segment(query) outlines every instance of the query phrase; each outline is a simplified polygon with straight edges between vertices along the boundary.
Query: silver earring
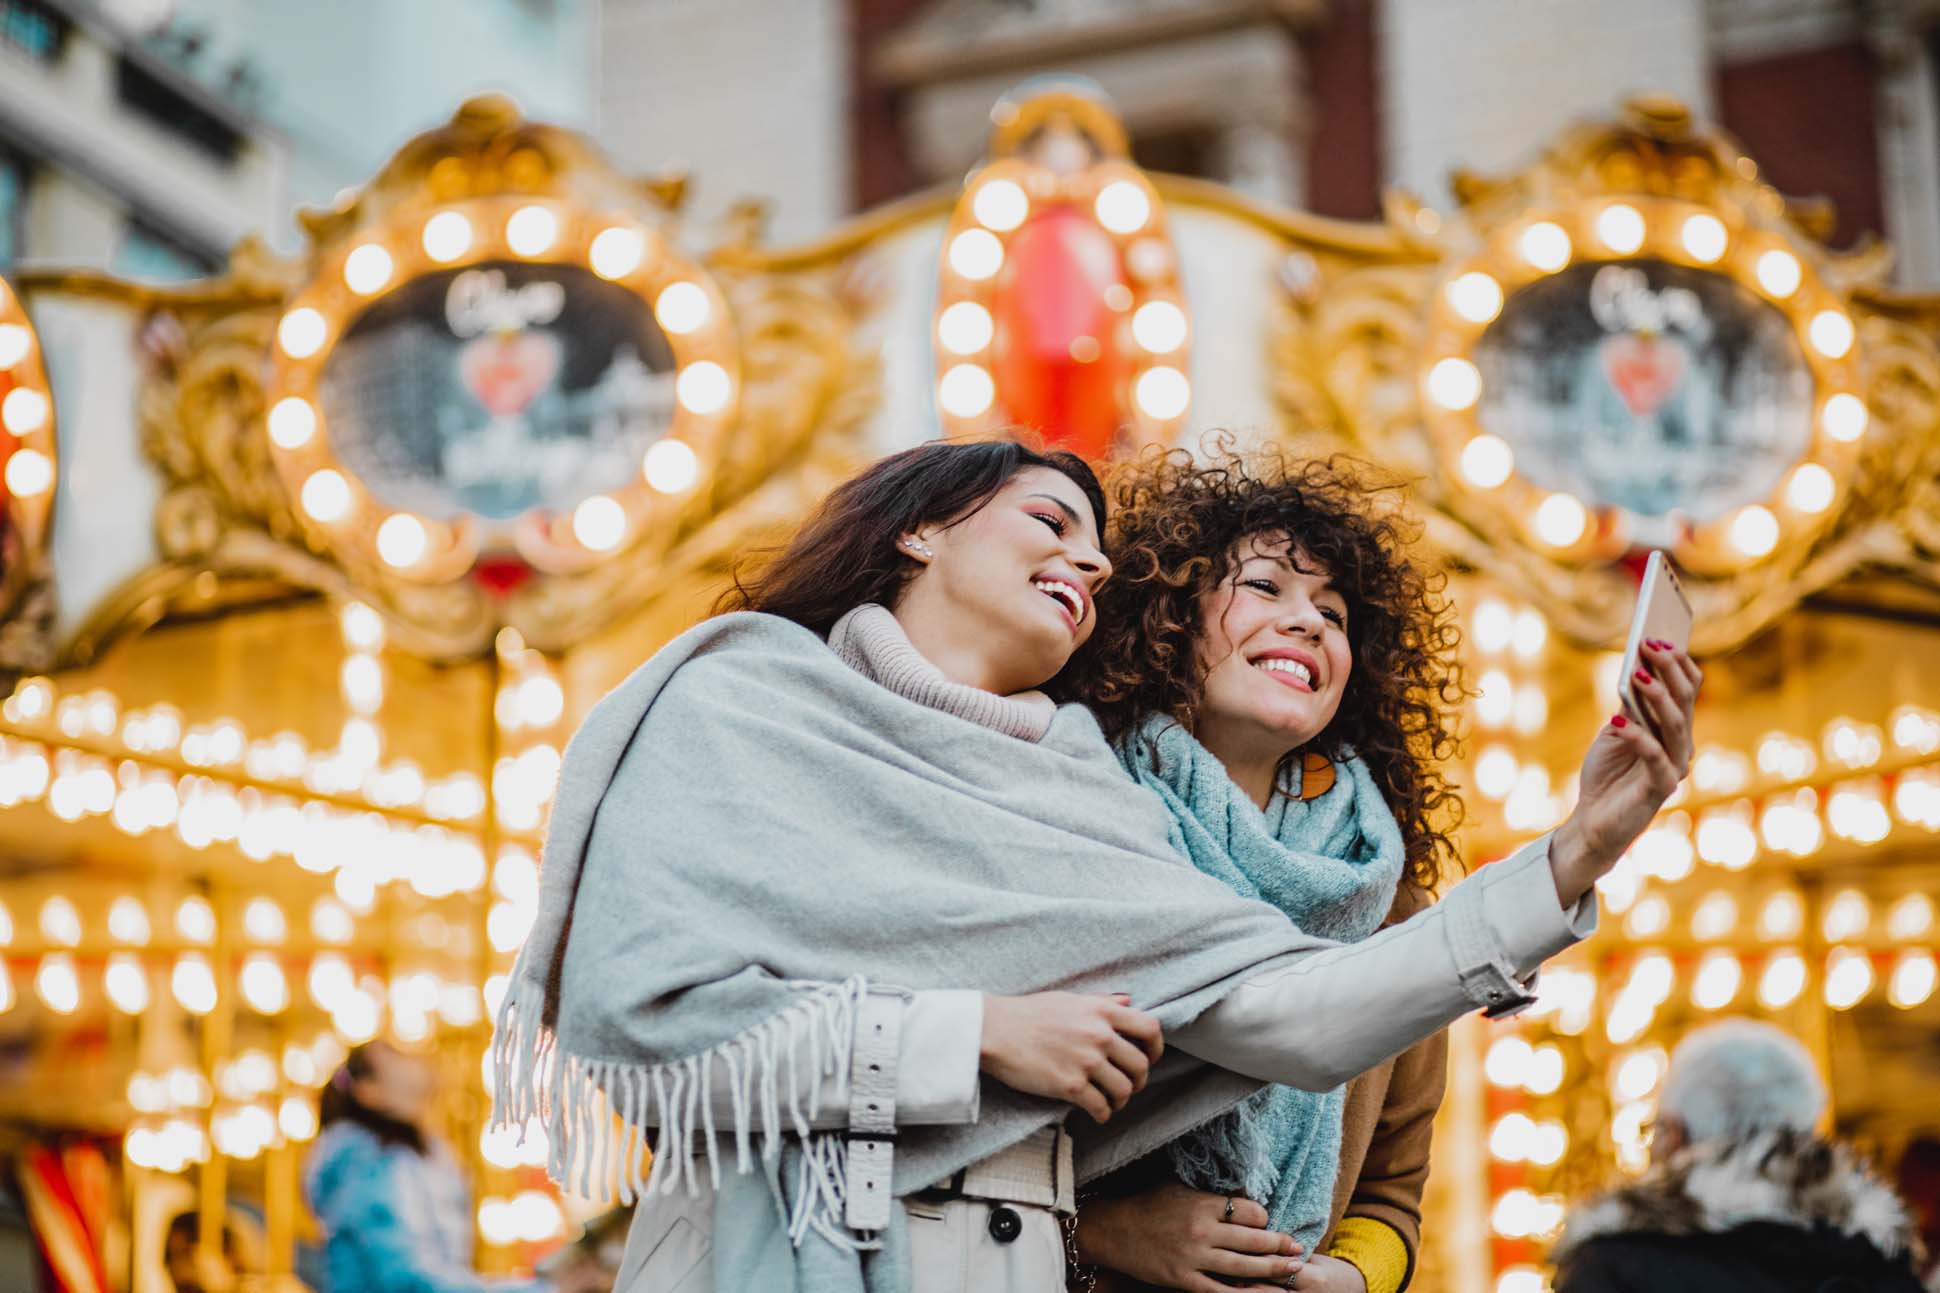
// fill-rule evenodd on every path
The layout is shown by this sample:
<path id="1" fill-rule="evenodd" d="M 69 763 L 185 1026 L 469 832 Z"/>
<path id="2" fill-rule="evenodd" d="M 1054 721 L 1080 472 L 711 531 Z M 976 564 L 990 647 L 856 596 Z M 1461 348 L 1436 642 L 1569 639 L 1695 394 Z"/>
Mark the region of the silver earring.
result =
<path id="1" fill-rule="evenodd" d="M 933 558 L 933 551 L 929 545 L 913 539 L 905 542 L 906 549 L 912 554 L 926 559 Z"/>

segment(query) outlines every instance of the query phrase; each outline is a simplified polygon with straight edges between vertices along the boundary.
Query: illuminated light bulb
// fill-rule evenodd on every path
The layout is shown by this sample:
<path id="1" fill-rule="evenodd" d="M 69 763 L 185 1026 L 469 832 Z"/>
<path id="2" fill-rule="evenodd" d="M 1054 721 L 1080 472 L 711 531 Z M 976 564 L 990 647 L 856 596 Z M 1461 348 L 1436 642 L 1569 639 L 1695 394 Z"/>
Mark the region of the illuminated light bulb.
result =
<path id="1" fill-rule="evenodd" d="M 1633 966 L 1624 991 L 1654 1003 L 1661 1003 L 1669 997 L 1675 981 L 1675 970 L 1670 958 L 1662 952 L 1651 952 L 1640 956 Z"/>
<path id="2" fill-rule="evenodd" d="M 531 257 L 542 255 L 552 247 L 558 235 L 559 227 L 558 218 L 549 208 L 538 205 L 528 205 L 517 210 L 508 218 L 505 229 L 507 246 L 517 255 Z"/>
<path id="3" fill-rule="evenodd" d="M 1817 767 L 1817 757 L 1810 743 L 1775 731 L 1762 738 L 1756 751 L 1756 762 L 1761 773 L 1781 781 L 1798 781 L 1810 776 Z"/>
<path id="4" fill-rule="evenodd" d="M 359 1045 L 375 1037 L 380 1025 L 381 1016 L 378 1004 L 363 992 L 354 990 L 332 1012 L 332 1023 L 337 1032 L 351 1045 Z"/>
<path id="5" fill-rule="evenodd" d="M 700 467 L 698 456 L 690 445 L 681 440 L 668 438 L 658 441 L 649 448 L 643 458 L 642 475 L 649 487 L 662 494 L 680 494 L 691 488 L 698 478 Z"/>
<path id="6" fill-rule="evenodd" d="M 283 1135 L 293 1142 L 305 1142 L 314 1138 L 319 1130 L 316 1110 L 308 1099 L 292 1095 L 284 1098 L 279 1107 L 277 1118 L 277 1124 Z"/>
<path id="7" fill-rule="evenodd" d="M 985 349 L 994 338 L 994 322 L 988 310 L 978 302 L 962 301 L 950 306 L 939 315 L 937 324 L 938 340 L 944 349 L 954 354 L 965 356 L 973 355 Z"/>
<path id="8" fill-rule="evenodd" d="M 1427 394 L 1436 404 L 1451 411 L 1459 411 L 1472 407 L 1482 395 L 1482 382 L 1479 369 L 1467 359 L 1452 356 L 1443 358 L 1434 364 L 1427 376 Z"/>
<path id="9" fill-rule="evenodd" d="M 952 270 L 963 278 L 975 282 L 983 281 L 992 277 L 1001 269 L 1005 254 L 1002 242 L 990 231 L 978 228 L 961 231 L 949 244 L 947 259 Z"/>
<path id="10" fill-rule="evenodd" d="M 1821 425 L 1828 437 L 1841 442 L 1851 442 L 1859 439 L 1867 430 L 1870 419 L 1869 409 L 1863 400 L 1853 394 L 1842 392 L 1828 397 L 1820 412 Z"/>
<path id="11" fill-rule="evenodd" d="M 1185 343 L 1188 333 L 1188 320 L 1183 310 L 1171 301 L 1155 300 L 1142 305 L 1132 317 L 1133 338 L 1140 347 L 1153 354 L 1168 354 L 1177 350 Z"/>
<path id="12" fill-rule="evenodd" d="M 354 976 L 348 962 L 340 955 L 333 953 L 323 953 L 313 959 L 307 977 L 307 985 L 311 996 L 317 1005 L 327 1011 L 334 1011 L 348 995 L 356 991 Z"/>
<path id="13" fill-rule="evenodd" d="M 15 497 L 32 498 L 47 492 L 53 484 L 54 470 L 52 459 L 37 449 L 22 447 L 8 457 L 4 473 L 6 487 Z"/>
<path id="14" fill-rule="evenodd" d="M 1828 723 L 1821 740 L 1826 757 L 1848 768 L 1857 769 L 1869 767 L 1877 763 L 1883 751 L 1884 734 L 1875 726 L 1841 718 Z"/>
<path id="15" fill-rule="evenodd" d="M 1612 1082 L 1613 1093 L 1619 1102 L 1642 1101 L 1656 1089 L 1668 1067 L 1668 1058 L 1662 1047 L 1652 1047 L 1628 1053 L 1618 1062 Z"/>
<path id="16" fill-rule="evenodd" d="M 581 501 L 575 508 L 572 519 L 572 527 L 575 538 L 582 544 L 593 551 L 604 552 L 617 548 L 626 537 L 628 522 L 624 508 L 617 500 L 605 495 L 593 495 Z"/>
<path id="17" fill-rule="evenodd" d="M 1783 299 L 1792 295 L 1800 285 L 1802 278 L 1802 268 L 1798 259 L 1789 252 L 1774 249 L 1764 252 L 1756 263 L 1755 272 L 1760 285 L 1773 297 Z"/>
<path id="18" fill-rule="evenodd" d="M 539 674 L 525 680 L 519 687 L 518 704 L 526 726 L 545 727 L 557 722 L 563 713 L 564 695 L 560 684 L 550 676 Z"/>
<path id="19" fill-rule="evenodd" d="M 245 959 L 239 977 L 239 984 L 242 996 L 252 1009 L 263 1015 L 274 1015 L 285 1009 L 289 1002 L 288 986 L 282 968 L 274 958 L 258 953 Z"/>
<path id="20" fill-rule="evenodd" d="M 1514 686 L 1507 673 L 1499 669 L 1484 671 L 1478 682 L 1478 691 L 1474 702 L 1479 723 L 1485 728 L 1496 728 L 1505 725 L 1514 713 Z"/>
<path id="21" fill-rule="evenodd" d="M 348 704 L 355 713 L 367 715 L 375 711 L 381 703 L 383 694 L 383 671 L 375 657 L 356 652 L 346 658 L 340 670 L 340 688 Z"/>
<path id="22" fill-rule="evenodd" d="M 1828 359 L 1840 359 L 1851 350 L 1855 340 L 1855 330 L 1851 319 L 1840 311 L 1828 309 L 1815 313 L 1808 326 L 1808 337 L 1813 348 Z"/>
<path id="23" fill-rule="evenodd" d="M 1776 1010 L 1792 1004 L 1803 991 L 1806 980 L 1806 967 L 1803 958 L 1794 952 L 1784 952 L 1771 957 L 1761 975 L 1757 991 L 1759 1002 L 1768 1009 Z"/>
<path id="24" fill-rule="evenodd" d="M 1559 225 L 1550 221 L 1539 221 L 1528 227 L 1520 237 L 1518 247 L 1523 259 L 1534 268 L 1547 273 L 1559 271 L 1567 265 L 1573 253 L 1573 247 L 1568 233 Z"/>
<path id="25" fill-rule="evenodd" d="M 349 512 L 352 499 L 349 483 L 341 473 L 331 468 L 323 468 L 311 474 L 303 483 L 300 493 L 300 501 L 304 511 L 316 521 L 327 524 L 341 520 Z"/>
<path id="26" fill-rule="evenodd" d="M 82 924 L 80 915 L 72 900 L 58 895 L 45 900 L 40 910 L 38 923 L 43 939 L 52 946 L 73 947 L 78 945 L 82 936 Z"/>
<path id="27" fill-rule="evenodd" d="M 1546 618 L 1539 611 L 1529 608 L 1518 613 L 1514 622 L 1513 645 L 1516 654 L 1526 659 L 1539 655 L 1548 641 L 1548 626 Z"/>
<path id="28" fill-rule="evenodd" d="M 1856 890 L 1849 889 L 1839 892 L 1826 907 L 1822 920 L 1822 929 L 1826 941 L 1834 943 L 1852 940 L 1864 935 L 1870 923 L 1871 916 L 1870 905 L 1865 896 Z"/>
<path id="29" fill-rule="evenodd" d="M 1487 798 L 1499 801 L 1507 797 L 1514 788 L 1520 771 L 1519 765 L 1513 753 L 1502 745 L 1490 745 L 1480 752 L 1475 765 L 1476 789 Z"/>
<path id="30" fill-rule="evenodd" d="M 603 230 L 593 238 L 589 246 L 589 262 L 597 275 L 609 280 L 624 278 L 639 268 L 644 259 L 646 244 L 644 234 L 639 230 L 622 226 L 613 226 Z"/>
<path id="31" fill-rule="evenodd" d="M 1537 1127 L 1525 1113 L 1511 1112 L 1499 1119 L 1491 1129 L 1487 1146 L 1492 1157 L 1505 1162 L 1525 1162 Z"/>
<path id="32" fill-rule="evenodd" d="M 1803 928 L 1805 915 L 1803 900 L 1797 893 L 1786 891 L 1775 894 L 1761 907 L 1756 924 L 1758 936 L 1765 941 L 1783 941 L 1797 937 Z"/>
<path id="33" fill-rule="evenodd" d="M 1758 842 L 1751 820 L 1749 805 L 1742 801 L 1727 808 L 1710 810 L 1700 818 L 1695 834 L 1695 844 L 1698 855 L 1706 862 L 1734 871 L 1742 870 L 1751 865 L 1757 856 Z"/>
<path id="34" fill-rule="evenodd" d="M 119 942 L 136 946 L 146 945 L 150 938 L 150 925 L 146 909 L 140 901 L 130 896 L 125 895 L 115 899 L 110 906 L 107 917 L 107 925 L 110 937 Z"/>
<path id="35" fill-rule="evenodd" d="M 375 652 L 383 646 L 384 630 L 382 618 L 368 605 L 358 602 L 350 602 L 345 605 L 340 614 L 341 629 L 344 643 L 356 652 Z"/>
<path id="36" fill-rule="evenodd" d="M 1625 930 L 1632 938 L 1649 939 L 1662 934 L 1669 926 L 1671 917 L 1668 903 L 1663 897 L 1653 895 L 1637 902 L 1628 915 L 1625 922 Z"/>
<path id="37" fill-rule="evenodd" d="M 218 990 L 211 966 L 206 958 L 196 953 L 188 953 L 178 958 L 171 974 L 171 990 L 177 1001 L 186 1011 L 199 1016 L 209 1014 L 217 1004 Z"/>
<path id="38" fill-rule="evenodd" d="M 1889 910 L 1886 922 L 1887 936 L 1897 941 L 1909 941 L 1924 937 L 1932 930 L 1934 922 L 1934 910 L 1932 902 L 1925 894 L 1912 893 L 1897 901 Z"/>
<path id="39" fill-rule="evenodd" d="M 1565 1060 L 1560 1048 L 1546 1044 L 1533 1048 L 1522 1084 L 1525 1090 L 1535 1095 L 1549 1095 L 1561 1088 L 1566 1072 Z"/>
<path id="40" fill-rule="evenodd" d="M 471 247 L 474 235 L 470 222 L 463 214 L 455 211 L 444 211 L 433 215 L 426 222 L 421 233 L 421 243 L 427 255 L 435 262 L 443 264 L 452 262 L 463 256 Z"/>
<path id="41" fill-rule="evenodd" d="M 1875 782 L 1844 784 L 1833 791 L 1827 807 L 1826 818 L 1831 832 L 1837 837 L 1863 844 L 1873 844 L 1885 839 L 1891 833 L 1892 821 Z"/>
<path id="42" fill-rule="evenodd" d="M 1519 1087 L 1523 1085 L 1533 1054 L 1533 1048 L 1521 1037 L 1510 1035 L 1500 1038 L 1492 1044 L 1485 1057 L 1485 1075 L 1491 1084 L 1501 1087 Z"/>
<path id="43" fill-rule="evenodd" d="M 1636 1100 L 1619 1107 L 1613 1115 L 1611 1123 L 1611 1139 L 1617 1150 L 1618 1161 L 1627 1171 L 1640 1171 L 1648 1164 L 1652 1107 L 1646 1101 Z"/>
<path id="44" fill-rule="evenodd" d="M 676 380 L 676 398 L 683 408 L 696 415 L 705 416 L 719 412 L 727 406 L 733 394 L 733 384 L 726 370 L 719 364 L 709 360 L 698 360 L 682 367 Z"/>
<path id="45" fill-rule="evenodd" d="M 1704 898 L 1693 913 L 1691 920 L 1691 929 L 1694 937 L 1703 941 L 1715 941 L 1729 936 L 1737 926 L 1739 915 L 1736 900 L 1728 893 L 1714 892 Z"/>
<path id="46" fill-rule="evenodd" d="M 104 977 L 104 988 L 109 1001 L 124 1014 L 138 1015 L 147 1009 L 150 1003 L 149 983 L 146 972 L 138 959 L 126 953 L 118 953 L 109 957 Z"/>
<path id="47" fill-rule="evenodd" d="M 1597 237 L 1612 251 L 1622 256 L 1636 252 L 1643 244 L 1646 232 L 1645 222 L 1640 212 L 1633 206 L 1619 203 L 1606 206 L 1598 215 L 1595 222 Z"/>
<path id="48" fill-rule="evenodd" d="M 1185 374 L 1175 367 L 1161 365 L 1147 369 L 1135 382 L 1134 397 L 1142 411 L 1154 419 L 1163 421 L 1181 417 L 1189 406 L 1191 389 Z"/>
<path id="49" fill-rule="evenodd" d="M 951 416 L 962 418 L 981 416 L 990 406 L 995 399 L 995 385 L 989 370 L 977 364 L 957 364 L 945 372 L 938 385 L 937 396 L 939 405 Z"/>
<path id="50" fill-rule="evenodd" d="M 1588 525 L 1588 513 L 1582 503 L 1573 496 L 1565 493 L 1552 493 L 1538 506 L 1535 516 L 1535 529 L 1538 537 L 1545 543 L 1553 547 L 1567 547 L 1581 539 Z"/>
<path id="51" fill-rule="evenodd" d="M 696 331 L 707 322 L 712 312 L 711 303 L 706 290 L 695 282 L 683 280 L 668 285 L 657 296 L 654 309 L 656 321 L 664 331 L 677 335 L 685 335 Z"/>
<path id="52" fill-rule="evenodd" d="M 1479 271 L 1470 271 L 1459 276 L 1447 284 L 1445 292 L 1448 302 L 1458 315 L 1473 324 L 1486 324 L 1494 319 L 1503 307 L 1504 295 L 1500 283 L 1489 274 Z"/>
<path id="53" fill-rule="evenodd" d="M 0 324 L 0 371 L 13 368 L 26 358 L 32 347 L 32 335 L 26 327 L 16 324 Z"/>
<path id="54" fill-rule="evenodd" d="M 1123 236 L 1135 233 L 1146 225 L 1151 215 L 1151 204 L 1143 188 L 1132 181 L 1120 179 L 1109 183 L 1100 190 L 1094 202 L 1094 212 L 1099 223 L 1111 232 Z"/>
<path id="55" fill-rule="evenodd" d="M 1780 536 L 1780 527 L 1776 517 L 1765 507 L 1755 504 L 1740 509 L 1731 520 L 1728 531 L 1731 543 L 1740 553 L 1748 557 L 1760 557 L 1772 552 Z"/>
<path id="56" fill-rule="evenodd" d="M 1824 988 L 1825 1002 L 1835 1010 L 1846 1010 L 1856 1005 L 1869 993 L 1876 980 L 1870 959 L 1864 952 L 1842 948 L 1833 951 L 1828 960 Z"/>
<path id="57" fill-rule="evenodd" d="M 0 427 L 17 437 L 23 437 L 39 430 L 46 425 L 51 406 L 47 396 L 37 389 L 21 386 L 10 391 L 0 402 Z"/>
<path id="58" fill-rule="evenodd" d="M 1474 644 L 1485 654 L 1497 654 L 1506 649 L 1513 640 L 1516 620 L 1515 615 L 1505 603 L 1493 598 L 1485 598 L 1478 604 L 1473 619 Z"/>
<path id="59" fill-rule="evenodd" d="M 317 415 L 314 406 L 301 397 L 290 396 L 278 401 L 271 409 L 267 421 L 269 434 L 273 442 L 280 447 L 289 450 L 299 449 L 309 442 L 317 429 Z"/>
<path id="60" fill-rule="evenodd" d="M 1724 1008 L 1737 996 L 1743 977 L 1742 967 L 1735 955 L 1727 952 L 1715 952 L 1707 955 L 1701 962 L 1692 985 L 1691 999 L 1700 1009 L 1715 1010 Z"/>
<path id="61" fill-rule="evenodd" d="M 1692 258 L 1702 264 L 1712 264 L 1722 258 L 1729 244 L 1728 232 L 1722 221 L 1707 213 L 1699 213 L 1688 217 L 1681 228 L 1681 240 L 1686 251 Z"/>
<path id="62" fill-rule="evenodd" d="M 1516 689 L 1513 711 L 1512 724 L 1517 733 L 1527 736 L 1533 736 L 1545 727 L 1548 715 L 1548 704 L 1547 695 L 1540 683 L 1531 681 Z"/>
<path id="63" fill-rule="evenodd" d="M 1007 232 L 1021 226 L 1030 211 L 1030 200 L 1022 187 L 1010 179 L 995 179 L 981 185 L 972 200 L 972 212 L 976 219 L 986 227 L 997 232 Z"/>
<path id="64" fill-rule="evenodd" d="M 267 898 L 259 897 L 250 901 L 245 907 L 243 915 L 243 927 L 246 935 L 250 940 L 260 944 L 275 945 L 282 943 L 288 930 L 282 909 L 273 901 Z"/>
<path id="65" fill-rule="evenodd" d="M 1804 514 L 1814 515 L 1824 512 L 1831 504 L 1836 493 L 1836 481 L 1830 472 L 1818 463 L 1807 462 L 1799 465 L 1790 476 L 1786 488 L 1786 502 L 1793 509 Z"/>
<path id="66" fill-rule="evenodd" d="M 192 896 L 180 902 L 175 912 L 174 923 L 177 933 L 186 941 L 193 944 L 205 946 L 214 942 L 216 934 L 216 918 L 212 908 L 205 898 Z"/>
<path id="67" fill-rule="evenodd" d="M 1533 1266 L 1518 1265 L 1504 1268 L 1498 1276 L 1493 1293 L 1551 1293 L 1550 1285 L 1541 1270 Z"/>
<path id="68" fill-rule="evenodd" d="M 1611 1042 L 1621 1045 L 1636 1041 L 1649 1027 L 1659 1003 L 1647 996 L 1627 990 L 1617 995 L 1605 1019 L 1605 1033 Z"/>
<path id="69" fill-rule="evenodd" d="M 376 544 L 380 556 L 389 566 L 402 569 L 415 565 L 424 555 L 428 545 L 428 535 L 424 524 L 414 515 L 407 513 L 394 513 L 379 525 L 376 536 Z"/>
<path id="70" fill-rule="evenodd" d="M 74 1013 L 80 1002 L 80 991 L 78 978 L 72 957 L 66 953 L 54 953 L 42 958 L 35 975 L 35 990 L 42 1003 L 55 1013 L 65 1015 Z"/>
<path id="71" fill-rule="evenodd" d="M 1887 993 L 1889 1002 L 1897 1008 L 1908 1009 L 1921 1005 L 1933 995 L 1940 973 L 1933 955 L 1925 951 L 1904 953 L 1896 962 L 1889 978 Z"/>
<path id="72" fill-rule="evenodd" d="M 308 306 L 294 309 L 285 314 L 279 324 L 277 334 L 279 345 L 287 355 L 294 359 L 304 359 L 316 354 L 323 346 L 328 334 L 328 322 L 318 310 Z"/>
<path id="73" fill-rule="evenodd" d="M 1463 448 L 1460 458 L 1460 469 L 1464 477 L 1479 488 L 1492 489 L 1506 482 L 1514 472 L 1514 451 L 1506 441 L 1495 435 L 1484 433 L 1472 437 Z"/>
<path id="74" fill-rule="evenodd" d="M 389 282 L 394 270 L 393 259 L 384 247 L 375 243 L 365 243 L 353 249 L 344 261 L 343 274 L 346 285 L 356 294 L 367 296 L 379 291 Z"/>

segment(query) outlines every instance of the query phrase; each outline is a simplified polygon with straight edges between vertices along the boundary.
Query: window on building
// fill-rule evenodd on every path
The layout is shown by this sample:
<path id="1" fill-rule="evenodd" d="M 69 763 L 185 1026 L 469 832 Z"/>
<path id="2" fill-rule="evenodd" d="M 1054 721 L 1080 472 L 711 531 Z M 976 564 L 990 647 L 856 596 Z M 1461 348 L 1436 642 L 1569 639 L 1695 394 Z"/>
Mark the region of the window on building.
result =
<path id="1" fill-rule="evenodd" d="M 22 255 L 28 180 L 27 168 L 23 160 L 0 149 L 0 271 L 11 267 Z"/>
<path id="2" fill-rule="evenodd" d="M 117 93 L 122 104 L 222 162 L 233 162 L 243 142 L 243 134 L 225 118 L 136 59 L 124 54 L 117 62 Z"/>
<path id="3" fill-rule="evenodd" d="M 215 258 L 188 246 L 137 220 L 126 227 L 110 266 L 111 272 L 126 278 L 159 282 L 183 281 L 212 275 L 218 266 Z"/>
<path id="4" fill-rule="evenodd" d="M 40 61 L 51 62 L 58 58 L 67 29 L 66 19 L 61 13 L 42 0 L 0 0 L 0 44 L 20 51 Z"/>
<path id="5" fill-rule="evenodd" d="M 1142 130 L 1134 134 L 1131 143 L 1133 159 L 1140 167 L 1153 171 L 1209 179 L 1223 179 L 1221 140 L 1218 130 L 1205 126 L 1183 126 L 1166 129 Z"/>

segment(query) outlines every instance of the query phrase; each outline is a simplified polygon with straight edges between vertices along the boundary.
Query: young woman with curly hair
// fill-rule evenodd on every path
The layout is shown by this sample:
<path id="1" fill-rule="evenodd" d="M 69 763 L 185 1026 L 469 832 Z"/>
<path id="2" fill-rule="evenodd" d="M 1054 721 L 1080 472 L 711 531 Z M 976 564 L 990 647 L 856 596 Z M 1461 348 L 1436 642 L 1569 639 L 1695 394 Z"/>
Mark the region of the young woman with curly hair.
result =
<path id="1" fill-rule="evenodd" d="M 1223 455 L 1204 465 L 1176 451 L 1130 463 L 1114 482 L 1113 579 L 1099 594 L 1099 629 L 1060 682 L 1093 710 L 1129 772 L 1163 799 L 1175 818 L 1174 847 L 1245 896 L 1271 902 L 1305 930 L 1352 943 L 1420 911 L 1456 859 L 1450 834 L 1462 805 L 1441 767 L 1456 748 L 1451 709 L 1462 695 L 1452 655 L 1459 636 L 1438 582 L 1406 557 L 1419 532 L 1405 517 L 1398 488 L 1346 463 Z M 1285 1288 L 1392 1293 L 1412 1276 L 1432 1123 L 1446 1080 L 1446 1036 L 1438 1033 L 1331 1092 L 1273 1087 L 1123 1174 L 1081 1210 L 1078 1245 L 1087 1260 L 1141 1282 L 1192 1290 L 1223 1288 L 1214 1278 L 1281 1282 L 1264 1253 L 1285 1234 L 1311 1255 Z M 1668 681 L 1655 689 L 1688 704 L 1698 675 L 1686 656 L 1655 651 L 1651 663 Z"/>

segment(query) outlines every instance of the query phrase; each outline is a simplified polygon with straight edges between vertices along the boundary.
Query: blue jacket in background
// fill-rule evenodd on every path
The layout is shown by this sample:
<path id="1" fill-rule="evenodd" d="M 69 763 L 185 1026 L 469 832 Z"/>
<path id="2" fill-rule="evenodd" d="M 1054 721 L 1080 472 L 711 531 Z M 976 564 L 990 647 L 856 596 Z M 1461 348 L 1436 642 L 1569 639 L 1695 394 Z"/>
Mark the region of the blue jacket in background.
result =
<path id="1" fill-rule="evenodd" d="M 479 1275 L 471 1264 L 473 1229 L 470 1189 L 462 1167 L 445 1145 L 433 1139 L 422 1156 L 407 1146 L 382 1144 L 372 1132 L 354 1123 L 341 1120 L 328 1127 L 318 1139 L 305 1165 L 305 1184 L 310 1206 L 325 1233 L 325 1293 L 546 1293 L 549 1283 L 526 1278 L 496 1278 Z"/>

